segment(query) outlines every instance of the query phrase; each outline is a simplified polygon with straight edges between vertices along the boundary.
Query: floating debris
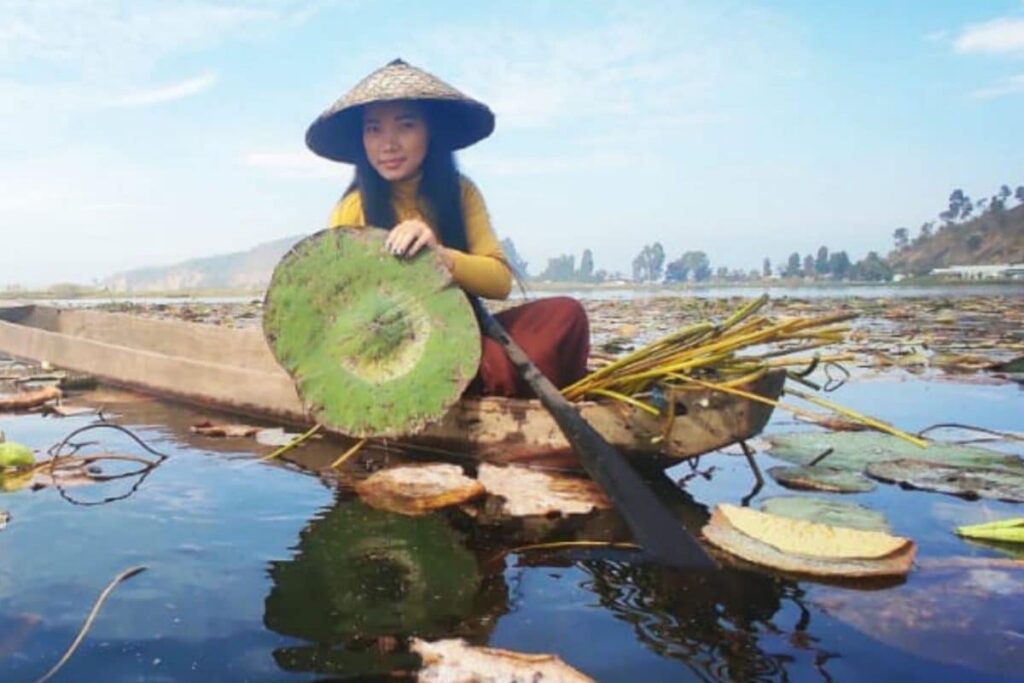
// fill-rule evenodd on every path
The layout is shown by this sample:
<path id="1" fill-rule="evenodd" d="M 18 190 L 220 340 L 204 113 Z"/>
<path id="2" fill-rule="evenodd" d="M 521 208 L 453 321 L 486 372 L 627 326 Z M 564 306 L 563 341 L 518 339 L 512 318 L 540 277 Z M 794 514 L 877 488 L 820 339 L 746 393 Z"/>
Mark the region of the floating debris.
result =
<path id="1" fill-rule="evenodd" d="M 282 428 L 269 428 L 256 431 L 255 438 L 257 443 L 264 446 L 275 447 L 281 447 L 289 445 L 292 441 L 301 436 L 301 433 L 291 433 Z"/>
<path id="2" fill-rule="evenodd" d="M 355 484 L 355 489 L 365 503 L 375 508 L 407 515 L 422 515 L 434 510 L 464 503 L 483 494 L 484 486 L 478 481 L 466 476 L 458 465 L 439 463 L 429 465 L 396 467 L 380 471 Z"/>
<path id="3" fill-rule="evenodd" d="M 717 547 L 745 561 L 783 571 L 823 577 L 846 578 L 885 577 L 903 576 L 909 572 L 916 550 L 915 544 L 909 539 L 879 532 L 839 527 L 778 516 L 725 504 L 716 507 L 710 521 L 702 530 L 706 539 Z"/>
<path id="4" fill-rule="evenodd" d="M 611 508 L 610 502 L 592 480 L 561 474 L 548 473 L 517 466 L 497 466 L 483 463 L 479 469 L 478 478 L 488 494 L 502 498 L 501 513 L 514 517 L 557 514 L 561 515 L 588 514 L 597 509 Z"/>
<path id="5" fill-rule="evenodd" d="M 900 459 L 869 464 L 866 471 L 868 475 L 878 480 L 899 485 L 904 488 L 939 492 L 971 499 L 985 498 L 1010 502 L 1024 502 L 1024 468 L 1012 469 L 949 465 L 929 460 Z"/>
<path id="6" fill-rule="evenodd" d="M 421 683 L 491 682 L 524 683 L 534 681 L 548 683 L 595 683 L 592 679 L 567 664 L 558 656 L 550 654 L 529 654 L 494 648 L 469 646 L 463 639 L 449 639 L 431 642 L 414 638 L 411 642 L 411 650 L 422 657 L 424 668 L 419 672 L 417 680 Z"/>
<path id="7" fill-rule="evenodd" d="M 761 504 L 762 511 L 769 514 L 790 518 L 821 523 L 832 526 L 890 533 L 890 527 L 882 513 L 860 505 L 844 501 L 802 496 L 780 496 L 766 499 Z"/>
<path id="8" fill-rule="evenodd" d="M 48 386 L 36 390 L 22 391 L 17 393 L 0 396 L 0 412 L 12 412 L 28 410 L 61 398 L 62 394 L 61 390 L 55 386 Z"/>
<path id="9" fill-rule="evenodd" d="M 256 426 L 240 424 L 220 424 L 207 420 L 195 424 L 190 427 L 190 431 L 195 434 L 203 436 L 221 438 L 240 438 L 249 437 L 255 435 L 263 429 Z"/>

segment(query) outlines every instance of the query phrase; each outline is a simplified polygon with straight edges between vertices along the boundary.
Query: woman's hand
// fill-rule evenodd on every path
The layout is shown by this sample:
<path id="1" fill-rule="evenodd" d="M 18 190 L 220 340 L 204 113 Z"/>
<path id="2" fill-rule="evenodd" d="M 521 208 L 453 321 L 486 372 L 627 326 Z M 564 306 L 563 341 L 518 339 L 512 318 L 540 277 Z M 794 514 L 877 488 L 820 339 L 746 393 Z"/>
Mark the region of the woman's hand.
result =
<path id="1" fill-rule="evenodd" d="M 454 263 L 454 259 L 447 249 L 439 243 L 433 231 L 425 222 L 415 219 L 401 221 L 389 233 L 385 243 L 385 248 L 393 254 L 399 257 L 411 258 L 417 254 L 424 246 L 436 252 L 445 268 L 450 271 Z"/>

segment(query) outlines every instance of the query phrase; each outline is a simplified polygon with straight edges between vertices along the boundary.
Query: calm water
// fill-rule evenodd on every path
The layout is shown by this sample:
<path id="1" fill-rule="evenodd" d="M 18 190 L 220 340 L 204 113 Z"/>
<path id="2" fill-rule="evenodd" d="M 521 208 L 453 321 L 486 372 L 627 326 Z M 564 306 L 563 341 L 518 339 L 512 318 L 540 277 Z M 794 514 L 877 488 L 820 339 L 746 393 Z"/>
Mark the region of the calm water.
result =
<path id="1" fill-rule="evenodd" d="M 607 287 L 574 289 L 570 288 L 561 289 L 527 288 L 527 296 L 531 298 L 558 294 L 583 299 L 610 299 L 615 300 L 670 296 L 709 298 L 757 297 L 766 292 L 773 298 L 801 298 L 806 299 L 860 297 L 865 298 L 912 298 L 916 297 L 953 298 L 994 296 L 1024 298 L 1024 282 L 1011 284 L 979 284 L 948 286 L 903 286 L 866 284 L 827 286 L 720 286 L 692 287 L 683 289 L 663 288 Z M 60 307 L 87 307 L 116 303 L 164 304 L 169 305 L 190 303 L 219 304 L 245 303 L 261 299 L 262 296 L 170 297 L 124 296 L 105 299 L 68 299 L 46 300 L 39 303 Z M 523 298 L 522 291 L 513 290 L 512 298 Z"/>
<path id="2" fill-rule="evenodd" d="M 102 505 L 81 505 L 129 490 L 126 481 L 67 489 L 70 503 L 52 489 L 0 493 L 0 507 L 12 516 L 0 535 L 0 681 L 33 681 L 48 669 L 70 645 L 100 590 L 120 571 L 138 564 L 149 568 L 114 590 L 81 646 L 55 680 L 170 681 L 395 680 L 386 673 L 416 669 L 416 660 L 387 638 L 460 636 L 477 643 L 525 651 L 553 652 L 600 681 L 816 680 L 1012 680 L 1024 676 L 1024 573 L 990 569 L 934 569 L 927 563 L 951 556 L 999 556 L 997 551 L 959 541 L 949 529 L 993 516 L 1021 515 L 1021 507 L 878 486 L 877 492 L 847 497 L 885 512 L 895 531 L 919 542 L 919 564 L 906 583 L 894 586 L 838 587 L 731 568 L 700 577 L 653 567 L 622 553 L 580 555 L 508 551 L 543 539 L 627 537 L 619 519 L 611 513 L 569 523 L 546 521 L 481 529 L 456 512 L 411 519 L 368 509 L 351 495 L 293 467 L 255 463 L 252 440 L 216 441 L 189 435 L 187 426 L 204 416 L 190 409 L 150 401 L 111 406 L 109 412 L 168 458 L 126 499 Z M 997 429 L 1024 431 L 1024 391 L 1012 384 L 986 385 L 926 381 L 894 375 L 844 386 L 834 398 L 914 430 L 939 421 L 965 422 Z M 670 480 L 689 479 L 682 495 L 666 480 L 657 483 L 686 524 L 697 530 L 716 501 L 738 501 L 754 482 L 742 457 L 719 454 L 703 457 L 694 477 L 688 464 L 669 470 Z M 92 418 L 3 417 L 0 422 L 9 439 L 44 449 Z M 105 430 L 88 434 L 88 450 L 147 455 L 127 437 Z M 777 413 L 771 430 L 805 429 Z M 757 500 L 783 491 L 769 480 Z M 757 457 L 765 469 L 775 461 L 763 454 Z"/>
<path id="3" fill-rule="evenodd" d="M 703 298 L 755 298 L 765 293 L 774 298 L 826 299 L 856 297 L 873 299 L 894 298 L 954 298 L 995 296 L 1024 298 L 1024 281 L 1018 284 L 938 286 L 905 286 L 883 285 L 793 286 L 746 286 L 724 287 L 719 286 L 693 287 L 682 289 L 662 288 L 658 289 L 620 288 L 609 287 L 556 290 L 528 290 L 528 296 L 542 296 L 556 293 L 583 299 L 638 299 L 666 296 L 677 296 Z M 519 292 L 514 296 L 523 296 Z"/>

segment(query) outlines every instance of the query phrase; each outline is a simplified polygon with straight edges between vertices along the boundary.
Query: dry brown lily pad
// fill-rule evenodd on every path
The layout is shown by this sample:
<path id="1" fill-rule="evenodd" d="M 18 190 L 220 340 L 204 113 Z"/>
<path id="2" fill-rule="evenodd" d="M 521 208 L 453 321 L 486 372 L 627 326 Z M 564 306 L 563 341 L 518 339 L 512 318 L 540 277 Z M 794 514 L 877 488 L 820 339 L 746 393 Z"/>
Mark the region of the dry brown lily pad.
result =
<path id="1" fill-rule="evenodd" d="M 414 638 L 411 642 L 411 650 L 423 658 L 423 669 L 419 672 L 417 680 L 421 683 L 521 683 L 537 682 L 550 683 L 594 683 L 592 679 L 567 664 L 556 655 L 548 654 L 526 654 L 502 649 L 470 646 L 463 639 L 452 639 L 430 642 Z"/>
<path id="2" fill-rule="evenodd" d="M 240 438 L 252 436 L 259 432 L 262 428 L 254 426 L 241 424 L 217 424 L 210 421 L 203 421 L 190 427 L 191 432 L 202 436 L 222 438 Z"/>
<path id="3" fill-rule="evenodd" d="M 909 539 L 876 532 L 834 527 L 802 520 L 784 518 L 734 506 L 719 505 L 702 531 L 706 539 L 715 546 L 747 562 L 791 573 L 833 578 L 855 578 L 904 576 L 909 572 L 916 552 L 916 545 Z"/>
<path id="4" fill-rule="evenodd" d="M 596 509 L 608 509 L 612 505 L 592 480 L 560 474 L 553 474 L 516 466 L 504 467 L 484 464 L 479 467 L 478 479 L 489 494 L 503 498 L 502 512 L 514 517 L 556 514 L 564 515 L 579 514 L 588 514 Z"/>
<path id="5" fill-rule="evenodd" d="M 397 467 L 379 471 L 355 485 L 355 489 L 365 503 L 375 508 L 407 515 L 421 515 L 441 508 L 460 504 L 484 494 L 484 486 L 479 482 L 466 476 L 458 465 L 438 463 L 429 465 Z"/>

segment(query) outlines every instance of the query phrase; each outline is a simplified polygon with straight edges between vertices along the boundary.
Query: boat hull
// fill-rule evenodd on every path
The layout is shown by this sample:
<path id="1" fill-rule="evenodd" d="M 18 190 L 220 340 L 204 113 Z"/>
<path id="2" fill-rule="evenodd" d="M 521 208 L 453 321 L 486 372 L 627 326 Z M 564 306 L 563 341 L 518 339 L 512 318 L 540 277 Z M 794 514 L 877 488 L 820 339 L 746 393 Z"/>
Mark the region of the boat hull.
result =
<path id="1" fill-rule="evenodd" d="M 0 352 L 96 376 L 107 383 L 166 398 L 296 426 L 313 424 L 288 374 L 278 366 L 258 330 L 144 318 L 131 315 L 31 305 L 0 307 Z M 761 431 L 771 415 L 772 406 L 715 391 L 694 391 L 679 398 L 673 423 L 620 403 L 580 402 L 579 411 L 607 440 L 624 451 L 663 466 L 747 439 Z M 536 399 L 463 398 L 439 421 L 401 442 L 413 447 L 461 454 L 492 463 L 526 463 L 564 468 L 579 466 L 556 423 Z M 745 389 L 772 399 L 780 394 L 785 374 L 773 371 Z"/>

